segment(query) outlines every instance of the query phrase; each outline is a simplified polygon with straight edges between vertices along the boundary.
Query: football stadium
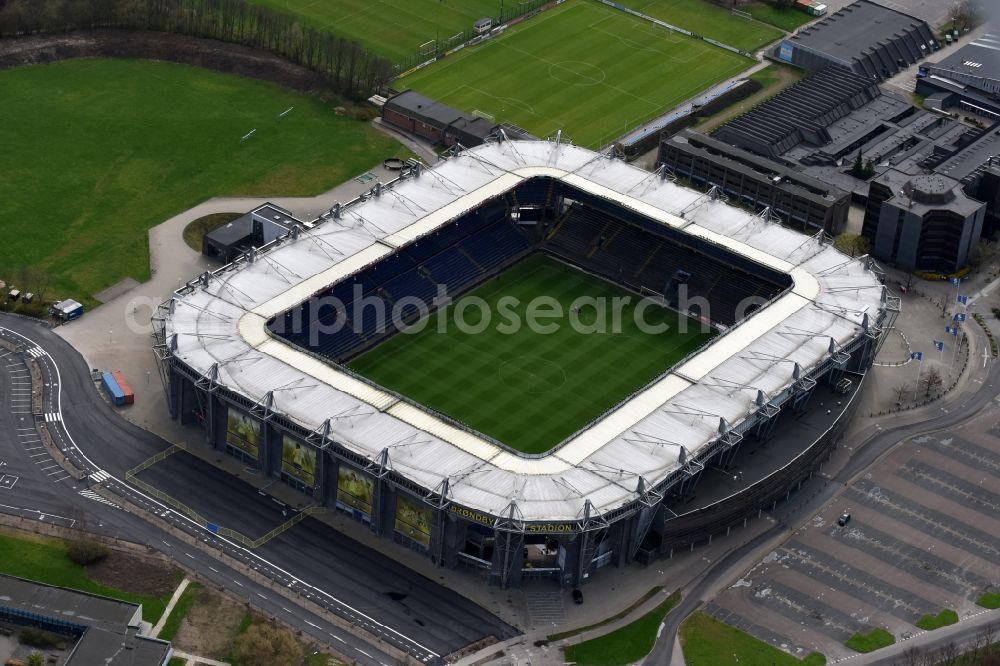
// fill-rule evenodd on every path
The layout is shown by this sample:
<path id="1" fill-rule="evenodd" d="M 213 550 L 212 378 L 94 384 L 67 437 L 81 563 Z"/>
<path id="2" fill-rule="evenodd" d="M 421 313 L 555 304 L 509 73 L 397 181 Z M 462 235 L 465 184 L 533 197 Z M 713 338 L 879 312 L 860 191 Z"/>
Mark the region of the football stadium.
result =
<path id="1" fill-rule="evenodd" d="M 562 140 L 511 141 L 502 133 L 474 149 L 457 148 L 432 168 L 416 162 L 399 175 L 216 271 L 196 276 L 161 305 L 154 319 L 155 344 L 172 417 L 204 428 L 207 444 L 298 490 L 306 503 L 332 508 L 447 568 L 467 567 L 500 587 L 517 586 L 526 578 L 548 578 L 568 587 L 582 584 L 604 566 L 651 561 L 724 534 L 782 501 L 830 455 L 856 406 L 857 391 L 900 307 L 873 261 L 839 253 L 823 233 L 811 236 L 783 227 L 769 215 L 681 185 L 663 169 L 653 173 Z"/>

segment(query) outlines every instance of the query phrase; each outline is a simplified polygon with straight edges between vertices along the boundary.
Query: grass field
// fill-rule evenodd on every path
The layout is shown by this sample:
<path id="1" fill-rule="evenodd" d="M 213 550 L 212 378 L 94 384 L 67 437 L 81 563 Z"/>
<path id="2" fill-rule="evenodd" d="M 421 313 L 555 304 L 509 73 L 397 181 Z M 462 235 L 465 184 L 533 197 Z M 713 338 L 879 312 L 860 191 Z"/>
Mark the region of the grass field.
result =
<path id="1" fill-rule="evenodd" d="M 38 537 L 20 537 L 0 532 L 0 573 L 11 575 L 51 585 L 64 587 L 143 605 L 143 620 L 155 623 L 162 614 L 171 595 L 167 593 L 162 597 L 150 597 L 103 585 L 91 579 L 84 567 L 75 563 L 68 558 L 63 540 Z M 127 585 L 127 581 L 123 581 L 123 586 Z"/>
<path id="2" fill-rule="evenodd" d="M 740 664 L 740 666 L 822 666 L 827 663 L 824 655 L 815 652 L 811 653 L 801 660 L 742 631 L 720 622 L 699 611 L 688 617 L 681 626 L 680 637 L 684 659 L 688 666 L 717 666 L 721 664 Z"/>
<path id="3" fill-rule="evenodd" d="M 501 121 L 512 122 L 543 138 L 562 128 L 578 145 L 600 147 L 642 122 L 659 115 L 702 90 L 749 67 L 753 61 L 692 38 L 684 37 L 595 2 L 577 2 L 561 5 L 515 27 L 484 44 L 465 49 L 395 82 L 397 89 L 411 88 L 465 111 L 481 110 Z"/>
<path id="4" fill-rule="evenodd" d="M 664 617 L 680 600 L 680 592 L 674 592 L 662 603 L 636 620 L 607 634 L 566 648 L 565 655 L 567 661 L 584 666 L 621 666 L 639 661 L 649 653 L 654 645 L 659 627 Z"/>
<path id="5" fill-rule="evenodd" d="M 443 40 L 457 33 L 470 29 L 475 21 L 484 17 L 495 17 L 499 11 L 499 0 L 251 0 L 256 3 L 293 14 L 303 23 L 357 41 L 378 54 L 395 61 L 418 52 L 422 44 L 435 39 Z M 515 5 L 517 0 L 508 0 Z"/>
<path id="6" fill-rule="evenodd" d="M 617 0 L 620 4 L 655 18 L 746 51 L 753 51 L 781 37 L 783 32 L 771 25 L 737 16 L 728 9 L 704 0 Z"/>
<path id="7" fill-rule="evenodd" d="M 20 270 L 31 266 L 52 279 L 46 298 L 73 298 L 93 306 L 92 294 L 129 276 L 141 281 L 149 277 L 147 229 L 215 195 L 314 195 L 364 171 L 401 148 L 398 143 L 376 132 L 365 123 L 338 116 L 320 100 L 257 81 L 181 65 L 139 61 L 87 59 L 0 71 L 0 143 L 3 147 L 4 167 L 0 185 L 0 213 L 5 233 L 0 248 L 0 280 L 15 281 Z M 256 127 L 257 134 L 242 145 L 239 138 Z M 278 121 L 277 115 L 293 105 L 295 110 Z"/>
<path id="8" fill-rule="evenodd" d="M 429 324 L 419 333 L 398 335 L 351 362 L 351 368 L 378 383 L 456 419 L 520 451 L 531 454 L 545 452 L 704 343 L 712 334 L 702 332 L 699 324 L 690 321 L 685 334 L 677 330 L 681 315 L 655 306 L 645 310 L 645 322 L 669 324 L 669 330 L 659 334 L 641 331 L 635 320 L 637 297 L 622 309 L 620 332 L 579 333 L 569 323 L 569 305 L 580 296 L 613 298 L 628 295 L 621 288 L 537 254 L 474 290 L 446 311 L 432 315 Z M 547 321 L 559 323 L 557 331 L 543 334 L 524 324 L 512 333 L 497 328 L 511 319 L 498 309 L 503 296 L 520 299 L 512 310 L 523 324 L 529 300 L 542 295 L 556 299 L 566 317 Z M 490 323 L 482 332 L 463 332 L 455 324 L 455 315 L 471 297 L 480 297 L 489 305 Z M 467 309 L 462 320 L 474 326 L 483 319 L 478 308 Z M 598 316 L 591 306 L 580 310 L 580 320 L 589 326 Z M 447 332 L 439 333 L 438 318 L 445 315 Z"/>

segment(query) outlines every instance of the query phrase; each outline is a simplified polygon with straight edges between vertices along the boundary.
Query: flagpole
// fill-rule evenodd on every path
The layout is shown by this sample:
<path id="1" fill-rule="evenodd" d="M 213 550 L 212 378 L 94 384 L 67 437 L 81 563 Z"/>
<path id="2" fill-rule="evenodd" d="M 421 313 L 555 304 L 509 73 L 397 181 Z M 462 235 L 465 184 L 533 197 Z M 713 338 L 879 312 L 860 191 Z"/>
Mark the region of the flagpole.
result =
<path id="1" fill-rule="evenodd" d="M 916 379 L 915 383 L 914 396 L 915 401 L 919 391 L 919 382 L 921 373 L 922 359 L 922 352 L 917 360 L 918 360 L 918 367 Z"/>

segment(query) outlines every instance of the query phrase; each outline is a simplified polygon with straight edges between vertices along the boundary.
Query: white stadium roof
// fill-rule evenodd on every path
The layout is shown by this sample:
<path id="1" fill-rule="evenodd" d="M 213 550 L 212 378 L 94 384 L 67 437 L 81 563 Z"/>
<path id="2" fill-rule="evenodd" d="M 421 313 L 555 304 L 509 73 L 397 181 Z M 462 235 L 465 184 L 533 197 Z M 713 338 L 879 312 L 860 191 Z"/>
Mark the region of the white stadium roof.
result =
<path id="1" fill-rule="evenodd" d="M 347 449 L 374 461 L 388 447 L 391 470 L 431 491 L 449 478 L 449 501 L 496 517 L 514 500 L 525 521 L 580 521 L 588 498 L 597 512 L 607 513 L 635 500 L 640 475 L 652 487 L 680 468 L 681 443 L 691 459 L 718 437 L 720 418 L 733 427 L 754 411 L 758 389 L 771 399 L 791 387 L 796 363 L 806 373 L 829 358 L 831 337 L 839 348 L 860 336 L 866 312 L 876 321 L 884 293 L 879 279 L 859 260 L 847 258 L 818 236 L 809 237 L 615 159 L 576 146 L 548 141 L 504 141 L 469 149 L 344 210 L 340 219 L 328 219 L 248 262 L 237 263 L 207 282 L 177 293 L 164 329 L 174 356 L 195 371 L 207 375 L 217 363 L 219 383 L 257 403 L 272 391 L 272 409 L 309 430 L 318 430 L 330 418 L 330 436 Z M 545 456 L 522 456 L 395 397 L 269 335 L 266 321 L 408 242 L 432 231 L 532 177 L 550 176 L 668 226 L 680 229 L 791 276 L 794 286 L 762 309 Z"/>

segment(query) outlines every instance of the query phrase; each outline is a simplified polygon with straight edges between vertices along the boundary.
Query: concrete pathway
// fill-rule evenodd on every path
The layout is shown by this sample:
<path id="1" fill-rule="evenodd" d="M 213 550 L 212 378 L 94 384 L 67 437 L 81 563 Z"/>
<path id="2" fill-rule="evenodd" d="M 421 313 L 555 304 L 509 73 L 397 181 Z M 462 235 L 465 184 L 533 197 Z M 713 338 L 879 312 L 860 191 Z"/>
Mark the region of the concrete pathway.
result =
<path id="1" fill-rule="evenodd" d="M 187 281 L 206 271 L 221 267 L 220 263 L 208 259 L 184 244 L 182 233 L 189 222 L 210 214 L 229 212 L 246 212 L 268 201 L 287 209 L 300 219 L 311 220 L 332 207 L 335 202 L 346 202 L 371 189 L 377 181 L 363 183 L 353 178 L 315 197 L 219 197 L 210 199 L 167 220 L 149 231 L 151 279 L 120 294 L 76 320 L 58 327 L 56 332 L 79 351 L 92 369 L 122 371 L 136 395 L 135 404 L 121 409 L 122 416 L 143 428 L 151 431 L 172 442 L 180 442 L 190 437 L 190 431 L 171 420 L 164 406 L 159 370 L 152 349 L 150 318 L 158 306 Z M 386 182 L 398 176 L 378 163 L 370 169 L 378 181 Z"/>
<path id="2" fill-rule="evenodd" d="M 171 613 L 175 605 L 190 583 L 189 579 L 185 577 L 180 583 L 174 592 L 159 620 L 152 629 L 151 635 L 155 637 L 159 635 L 163 628 L 167 619 Z"/>
<path id="3" fill-rule="evenodd" d="M 231 666 L 228 662 L 219 661 L 191 654 L 174 649 L 174 656 L 185 660 L 186 666 L 199 666 L 203 665 L 212 666 Z"/>

